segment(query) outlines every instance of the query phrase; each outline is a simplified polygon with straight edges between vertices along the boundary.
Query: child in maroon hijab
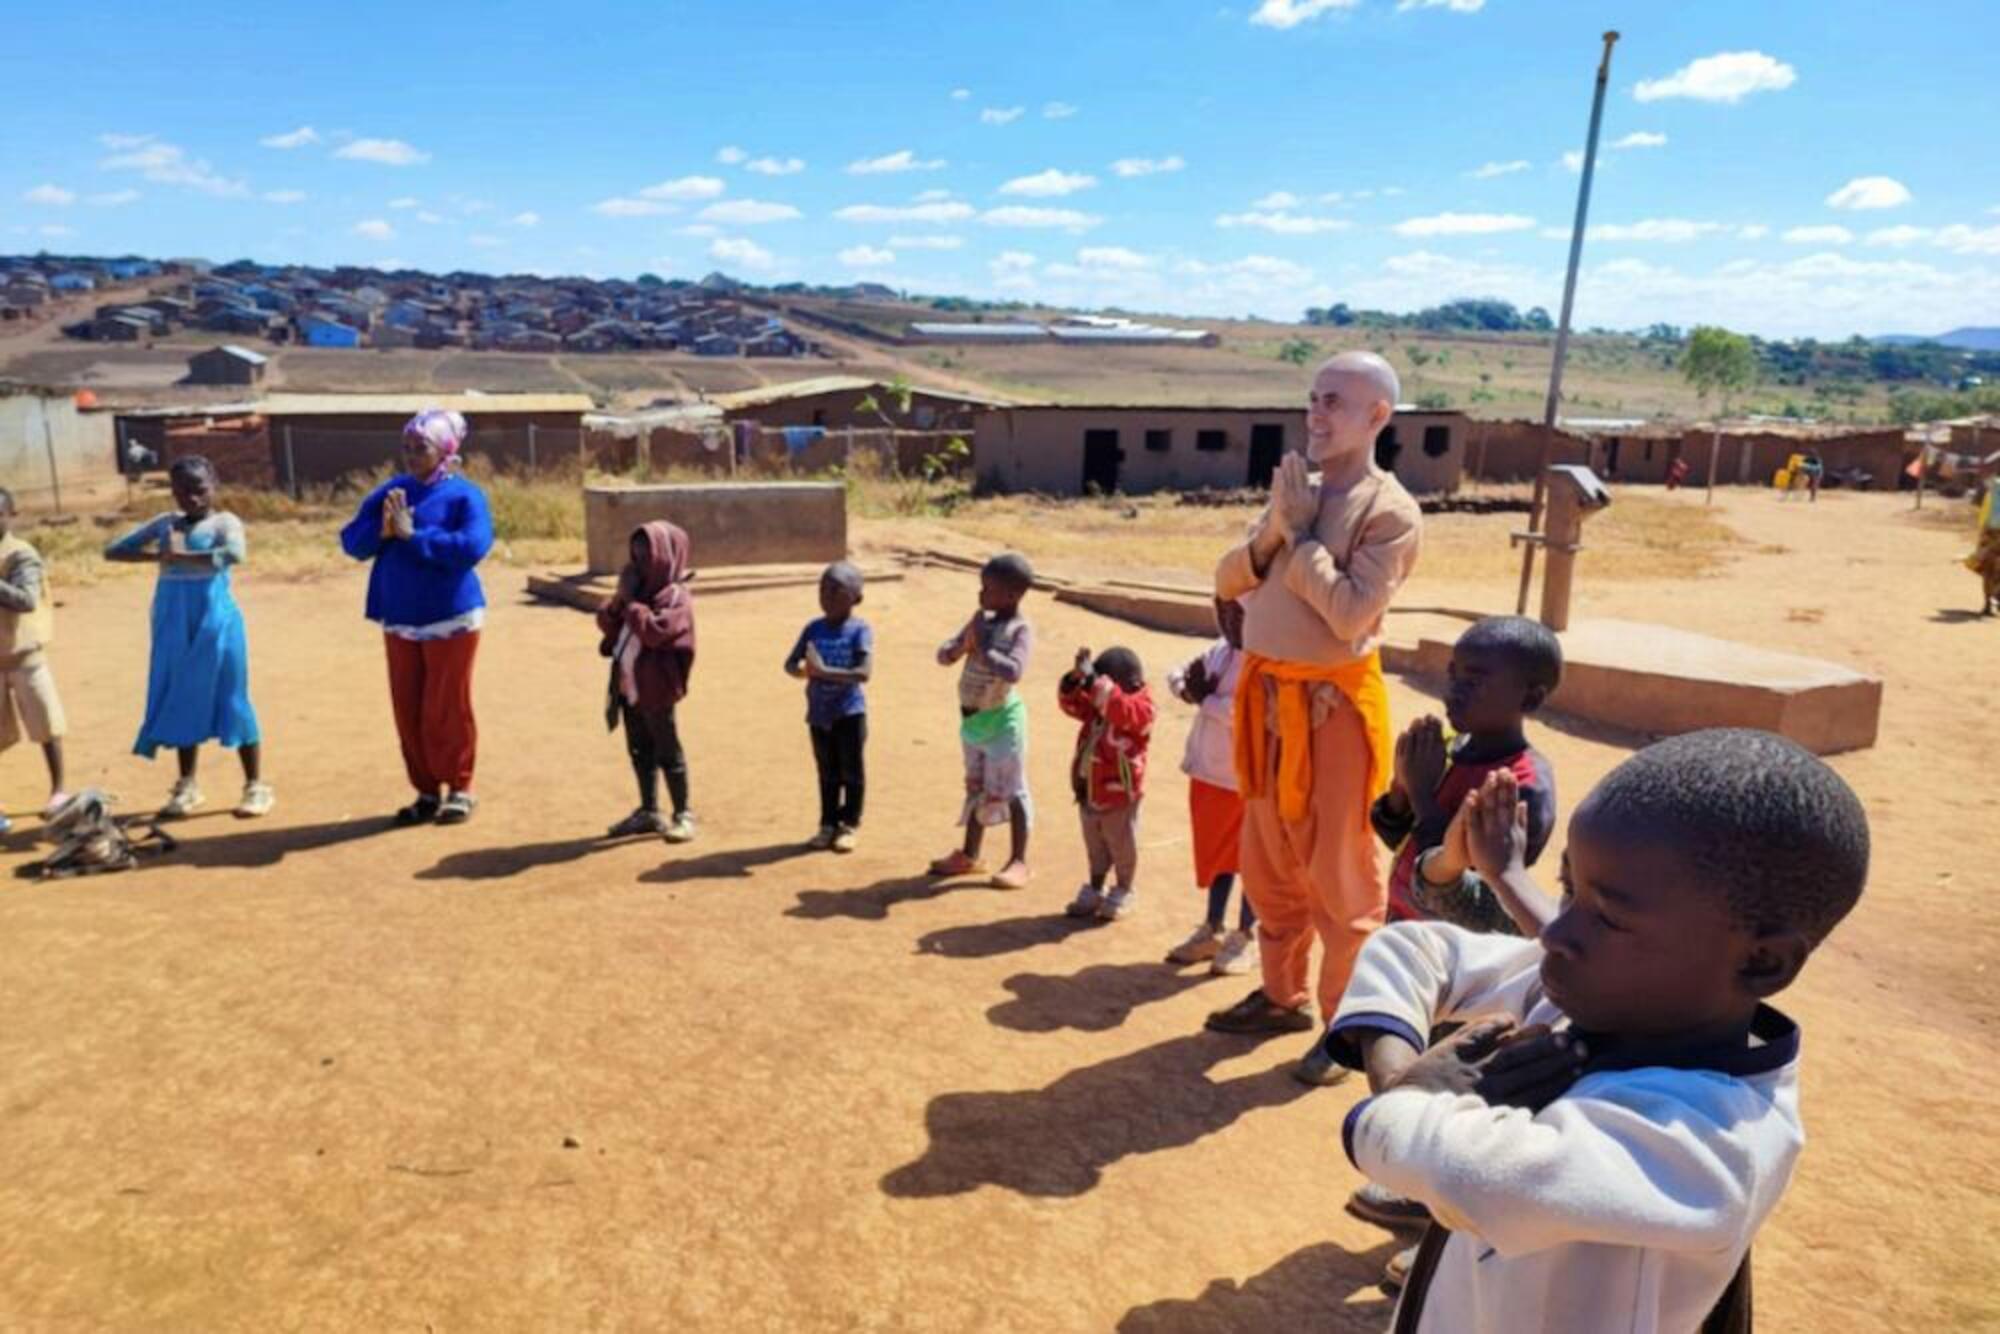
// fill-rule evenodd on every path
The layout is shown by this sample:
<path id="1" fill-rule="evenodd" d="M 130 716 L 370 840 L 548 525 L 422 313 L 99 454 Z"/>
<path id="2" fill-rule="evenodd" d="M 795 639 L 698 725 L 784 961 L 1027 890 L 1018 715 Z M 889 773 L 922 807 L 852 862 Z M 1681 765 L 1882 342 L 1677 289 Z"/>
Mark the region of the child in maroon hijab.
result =
<path id="1" fill-rule="evenodd" d="M 607 726 L 614 731 L 622 720 L 641 799 L 637 810 L 608 830 L 610 838 L 657 832 L 669 842 L 682 843 L 693 839 L 697 822 L 688 805 L 688 782 L 685 757 L 676 729 L 675 708 L 687 690 L 695 649 L 688 534 L 672 523 L 654 520 L 632 532 L 629 561 L 620 575 L 616 592 L 596 616 L 603 635 L 599 651 L 612 660 L 606 707 Z M 670 820 L 662 818 L 658 805 L 658 775 L 664 771 L 673 812 Z"/>

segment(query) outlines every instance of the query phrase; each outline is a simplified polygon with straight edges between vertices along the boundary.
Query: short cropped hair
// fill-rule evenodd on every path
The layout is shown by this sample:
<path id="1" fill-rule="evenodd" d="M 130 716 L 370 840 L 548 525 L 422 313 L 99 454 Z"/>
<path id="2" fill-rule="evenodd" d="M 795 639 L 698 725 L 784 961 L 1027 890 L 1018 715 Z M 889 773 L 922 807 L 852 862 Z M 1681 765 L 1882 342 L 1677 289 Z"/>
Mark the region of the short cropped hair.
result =
<path id="1" fill-rule="evenodd" d="M 1032 568 L 1026 558 L 1018 553 L 1008 552 L 993 557 L 982 567 L 982 574 L 1018 591 L 1025 592 L 1031 589 L 1034 577 Z"/>
<path id="2" fill-rule="evenodd" d="M 850 562 L 840 561 L 828 565 L 821 575 L 823 580 L 830 581 L 850 594 L 857 602 L 862 598 L 864 580 L 861 571 Z"/>
<path id="3" fill-rule="evenodd" d="M 1457 641 L 1457 647 L 1500 654 L 1510 661 L 1530 685 L 1552 692 L 1560 682 L 1563 664 L 1560 642 L 1554 632 L 1538 621 L 1519 616 L 1495 616 L 1480 619 L 1464 631 Z"/>
<path id="4" fill-rule="evenodd" d="M 1133 689 L 1144 682 L 1144 670 L 1141 660 L 1134 650 L 1120 646 L 1104 650 L 1095 660 L 1092 668 L 1097 674 L 1107 676 L 1126 689 Z"/>
<path id="5" fill-rule="evenodd" d="M 1771 733 L 1749 729 L 1709 729 L 1674 737 L 1645 748 L 1615 768 L 1585 799 L 1574 817 L 1581 826 L 1609 822 L 1676 849 L 1689 862 L 1696 885 L 1722 895 L 1732 916 L 1748 928 L 1800 930 L 1816 946 L 1854 906 L 1863 890 L 1871 855 L 1866 813 L 1852 789 L 1826 764 L 1797 744 Z"/>
<path id="6" fill-rule="evenodd" d="M 216 470 L 210 460 L 200 455 L 184 455 L 174 460 L 169 469 L 170 481 L 185 479 L 205 478 L 211 482 L 215 482 L 219 480 Z"/>

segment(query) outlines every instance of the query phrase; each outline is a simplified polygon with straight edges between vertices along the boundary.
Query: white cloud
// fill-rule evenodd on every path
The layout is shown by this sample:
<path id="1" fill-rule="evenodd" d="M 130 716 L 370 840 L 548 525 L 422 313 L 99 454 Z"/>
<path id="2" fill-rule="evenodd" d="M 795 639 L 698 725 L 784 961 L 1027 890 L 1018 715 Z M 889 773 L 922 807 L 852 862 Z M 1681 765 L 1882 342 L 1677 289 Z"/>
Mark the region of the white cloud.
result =
<path id="1" fill-rule="evenodd" d="M 1528 160 L 1517 159 L 1506 161 L 1490 161 L 1466 174 L 1476 179 L 1490 179 L 1527 170 L 1532 166 Z"/>
<path id="2" fill-rule="evenodd" d="M 799 173 L 805 169 L 806 163 L 798 157 L 779 158 L 772 156 L 762 156 L 745 163 L 745 170 L 768 176 L 784 176 Z"/>
<path id="3" fill-rule="evenodd" d="M 707 251 L 713 259 L 755 271 L 764 271 L 776 267 L 775 257 L 767 250 L 746 238 L 721 237 L 714 240 Z"/>
<path id="4" fill-rule="evenodd" d="M 1819 244 L 1844 245 L 1854 241 L 1854 234 L 1847 228 L 1836 225 L 1793 226 L 1782 234 L 1781 239 L 1788 244 Z"/>
<path id="5" fill-rule="evenodd" d="M 985 108 L 980 111 L 980 121 L 985 124 L 994 125 L 1007 125 L 1024 114 L 1025 108 L 1020 106 L 1008 108 Z"/>
<path id="6" fill-rule="evenodd" d="M 1757 240 L 1762 239 L 1768 235 L 1771 229 L 1767 226 L 1762 224 L 1749 224 L 1738 228 L 1738 236 L 1745 240 Z"/>
<path id="7" fill-rule="evenodd" d="M 515 215 L 509 220 L 512 225 L 522 227 L 536 227 L 542 220 L 538 213 L 531 211 L 523 211 Z"/>
<path id="8" fill-rule="evenodd" d="M 260 138 L 258 142 L 264 147 L 282 150 L 289 150 L 320 143 L 320 137 L 311 125 L 304 125 L 290 132 L 270 135 Z"/>
<path id="9" fill-rule="evenodd" d="M 989 267 L 997 271 L 1016 271 L 1032 269 L 1038 262 L 1035 256 L 1026 252 L 1010 250 L 1002 252 L 991 261 Z"/>
<path id="10" fill-rule="evenodd" d="M 719 148 L 715 155 L 715 160 L 719 163 L 725 165 L 735 165 L 743 163 L 749 155 L 741 148 L 733 145 Z"/>
<path id="11" fill-rule="evenodd" d="M 803 216 L 800 210 L 789 204 L 748 199 L 735 199 L 718 202 L 707 206 L 696 216 L 703 221 L 736 225 L 755 225 L 794 220 Z"/>
<path id="12" fill-rule="evenodd" d="M 1110 169 L 1116 175 L 1123 178 L 1140 177 L 1155 174 L 1178 172 L 1184 168 L 1186 162 L 1178 155 L 1171 155 L 1164 158 L 1156 159 L 1134 157 L 1122 158 L 1112 163 Z"/>
<path id="13" fill-rule="evenodd" d="M 262 196 L 264 201 L 275 204 L 287 205 L 303 202 L 307 197 L 306 192 L 295 189 L 279 189 L 264 192 Z"/>
<path id="14" fill-rule="evenodd" d="M 1245 212 L 1219 215 L 1215 220 L 1215 225 L 1225 228 L 1243 227 L 1260 229 L 1283 235 L 1305 235 L 1350 229 L 1353 224 L 1350 220 L 1308 215 L 1301 215 L 1282 210 L 1252 210 Z"/>
<path id="15" fill-rule="evenodd" d="M 332 155 L 337 158 L 401 167 L 427 163 L 432 155 L 398 139 L 360 138 L 345 144 Z"/>
<path id="16" fill-rule="evenodd" d="M 421 201 L 414 197 L 405 197 L 394 198 L 388 202 L 387 207 L 393 210 L 405 210 L 418 208 Z"/>
<path id="17" fill-rule="evenodd" d="M 1086 267 L 1125 270 L 1142 270 L 1152 267 L 1155 261 L 1151 257 L 1123 247 L 1107 246 L 1079 248 L 1076 256 L 1078 264 Z"/>
<path id="18" fill-rule="evenodd" d="M 1290 192 L 1281 190 L 1272 192 L 1257 200 L 1251 205 L 1252 209 L 1269 211 L 1295 209 L 1303 203 L 1300 197 Z"/>
<path id="19" fill-rule="evenodd" d="M 42 184 L 25 191 L 22 197 L 24 201 L 35 204 L 51 206 L 66 206 L 74 203 L 77 197 L 75 193 L 68 189 L 50 184 Z"/>
<path id="20" fill-rule="evenodd" d="M 1928 238 L 1932 235 L 1931 229 L 1905 224 L 1877 229 L 1867 234 L 1864 241 L 1871 246 L 1905 247 Z"/>
<path id="21" fill-rule="evenodd" d="M 371 240 L 384 241 L 393 240 L 396 234 L 390 223 L 380 219 L 370 219 L 356 224 L 353 229 L 355 234 Z"/>
<path id="22" fill-rule="evenodd" d="M 1059 101 L 1052 101 L 1044 104 L 1041 114 L 1045 119 L 1067 119 L 1077 114 L 1079 109 L 1074 105 Z"/>
<path id="23" fill-rule="evenodd" d="M 473 234 L 468 237 L 468 243 L 475 248 L 490 249 L 504 247 L 507 243 L 503 238 L 487 234 Z"/>
<path id="24" fill-rule="evenodd" d="M 1587 240 L 1610 242 L 1655 242 L 1675 244 L 1691 242 L 1710 236 L 1735 230 L 1731 224 L 1673 218 L 1643 220 L 1628 224 L 1602 224 L 1589 226 Z M 1555 239 L 1568 240 L 1571 234 L 1569 228 L 1543 230 L 1543 235 Z"/>
<path id="25" fill-rule="evenodd" d="M 946 223 L 966 220 L 974 216 L 975 211 L 970 205 L 957 201 L 938 201 L 909 205 L 850 205 L 836 210 L 833 215 L 837 220 L 853 223 Z"/>
<path id="26" fill-rule="evenodd" d="M 1447 212 L 1431 216 L 1411 218 L 1394 225 L 1392 230 L 1399 235 L 1416 237 L 1458 235 L 1483 235 L 1531 229 L 1535 224 L 1532 217 L 1514 214 L 1478 214 Z"/>
<path id="27" fill-rule="evenodd" d="M 1085 230 L 1101 223 L 1102 217 L 1068 209 L 1028 207 L 1024 206 L 1005 206 L 987 210 L 979 216 L 979 221 L 984 225 L 1015 228 L 1062 228 L 1074 230 Z"/>
<path id="28" fill-rule="evenodd" d="M 897 258 L 892 251 L 866 245 L 858 245 L 841 250 L 838 254 L 839 261 L 847 267 L 859 269 L 881 269 L 893 264 Z"/>
<path id="29" fill-rule="evenodd" d="M 970 90 L 964 87 L 960 87 L 952 90 L 949 95 L 951 100 L 958 101 L 969 100 L 972 95 Z"/>
<path id="30" fill-rule="evenodd" d="M 1937 230 L 1934 239 L 1937 245 L 1953 252 L 1964 254 L 2000 255 L 2000 225 L 1978 228 L 1963 224 L 1953 224 Z"/>
<path id="31" fill-rule="evenodd" d="M 949 189 L 937 188 L 931 188 L 920 192 L 914 196 L 917 203 L 928 203 L 952 199 L 952 193 Z"/>
<path id="32" fill-rule="evenodd" d="M 55 238 L 69 237 L 75 235 L 75 229 L 65 224 L 43 224 L 38 227 L 39 234 L 46 237 Z"/>
<path id="33" fill-rule="evenodd" d="M 1287 30 L 1329 12 L 1354 8 L 1360 0 L 1261 0 L 1260 5 L 1250 18 L 1252 24 Z"/>
<path id="34" fill-rule="evenodd" d="M 182 186 L 221 197 L 241 197 L 249 192 L 243 181 L 225 178 L 216 173 L 205 160 L 190 158 L 179 146 L 148 136 L 103 135 L 99 141 L 116 152 L 98 163 L 102 169 L 136 171 L 146 179 L 157 183 Z"/>
<path id="35" fill-rule="evenodd" d="M 1797 80 L 1795 68 L 1759 51 L 1723 52 L 1695 60 L 1665 78 L 1641 81 L 1634 87 L 1634 96 L 1640 103 L 1679 98 L 1733 104 L 1756 92 L 1785 90 Z"/>
<path id="36" fill-rule="evenodd" d="M 1581 150 L 1570 150 L 1562 153 L 1559 164 L 1572 173 L 1581 173 L 1585 153 Z"/>
<path id="37" fill-rule="evenodd" d="M 938 251 L 957 250 L 964 245 L 964 237 L 946 234 L 940 235 L 893 236 L 887 242 L 891 248 L 906 250 L 934 250 Z"/>
<path id="38" fill-rule="evenodd" d="M 1668 137 L 1664 133 L 1644 131 L 1635 131 L 1624 136 L 1610 145 L 1613 150 L 1626 150 L 1644 148 L 1663 147 L 1668 143 Z"/>
<path id="39" fill-rule="evenodd" d="M 1065 173 L 1053 167 L 1037 174 L 1011 179 L 998 188 L 999 194 L 1038 197 L 1052 197 L 1063 196 L 1093 187 L 1097 184 L 1096 178 L 1085 174 Z"/>
<path id="40" fill-rule="evenodd" d="M 1445 8 L 1453 12 L 1464 13 L 1477 13 L 1483 8 L 1485 0 L 1398 0 L 1397 11 L 1401 12 L 1417 9 Z"/>
<path id="41" fill-rule="evenodd" d="M 87 197 L 86 202 L 94 206 L 106 207 L 121 206 L 135 202 L 141 198 L 141 192 L 134 189 L 127 188 L 119 190 L 94 194 Z"/>
<path id="42" fill-rule="evenodd" d="M 660 215 L 676 211 L 675 206 L 655 200 L 624 197 L 614 197 L 600 201 L 592 206 L 592 211 L 606 217 L 630 217 Z"/>
<path id="43" fill-rule="evenodd" d="M 675 230 L 682 235 L 705 238 L 717 236 L 722 234 L 722 228 L 710 224 L 702 223 L 683 225 Z"/>
<path id="44" fill-rule="evenodd" d="M 1885 176 L 1869 176 L 1852 179 L 1825 199 L 1825 203 L 1831 208 L 1858 211 L 1894 208 L 1910 202 L 1912 198 L 1910 191 L 1899 181 Z"/>
<path id="45" fill-rule="evenodd" d="M 858 160 L 849 164 L 846 170 L 852 174 L 877 174 L 936 170 L 944 168 L 947 164 L 943 159 L 918 160 L 912 150 L 906 149 L 878 157 Z"/>
<path id="46" fill-rule="evenodd" d="M 441 215 L 427 210 L 420 210 L 415 215 L 416 220 L 420 223 L 428 225 L 438 225 L 443 223 L 447 220 Z"/>
<path id="47" fill-rule="evenodd" d="M 641 198 L 651 200 L 686 200 L 709 199 L 722 195 L 726 189 L 725 182 L 718 178 L 696 175 L 661 182 L 642 188 L 635 193 Z"/>

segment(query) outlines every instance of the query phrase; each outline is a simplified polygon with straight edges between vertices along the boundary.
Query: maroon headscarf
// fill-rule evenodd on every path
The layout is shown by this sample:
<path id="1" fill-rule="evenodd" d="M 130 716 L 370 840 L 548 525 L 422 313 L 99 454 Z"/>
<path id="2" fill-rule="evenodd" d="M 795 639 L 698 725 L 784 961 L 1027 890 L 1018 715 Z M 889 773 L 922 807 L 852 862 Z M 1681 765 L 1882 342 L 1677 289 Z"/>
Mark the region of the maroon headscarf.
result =
<path id="1" fill-rule="evenodd" d="M 692 654 L 695 647 L 692 601 L 688 585 L 695 573 L 689 566 L 690 539 L 685 531 L 669 521 L 650 521 L 633 532 L 646 540 L 647 556 L 639 568 L 640 577 L 634 600 L 648 604 L 656 614 L 659 630 L 668 640 L 662 647 Z"/>

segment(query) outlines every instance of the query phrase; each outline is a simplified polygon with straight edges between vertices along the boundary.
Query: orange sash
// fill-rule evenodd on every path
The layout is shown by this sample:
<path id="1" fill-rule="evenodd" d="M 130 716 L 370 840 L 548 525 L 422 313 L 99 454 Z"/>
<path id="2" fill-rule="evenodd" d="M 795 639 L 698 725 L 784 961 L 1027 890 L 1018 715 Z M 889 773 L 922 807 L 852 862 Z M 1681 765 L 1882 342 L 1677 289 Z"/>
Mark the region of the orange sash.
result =
<path id="1" fill-rule="evenodd" d="M 1393 748 L 1387 691 L 1378 653 L 1333 667 L 1273 660 L 1246 651 L 1243 655 L 1234 704 L 1236 771 L 1244 798 L 1268 796 L 1270 782 L 1268 697 L 1275 693 L 1279 748 L 1276 798 L 1281 819 L 1298 822 L 1308 813 L 1313 788 L 1310 685 L 1332 683 L 1361 714 L 1369 751 L 1368 791 L 1371 801 L 1387 790 L 1391 776 Z M 1364 808 L 1355 815 L 1365 825 L 1368 813 Z M 1265 686 L 1267 676 L 1275 683 L 1275 691 Z"/>

